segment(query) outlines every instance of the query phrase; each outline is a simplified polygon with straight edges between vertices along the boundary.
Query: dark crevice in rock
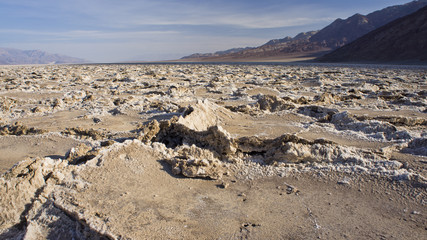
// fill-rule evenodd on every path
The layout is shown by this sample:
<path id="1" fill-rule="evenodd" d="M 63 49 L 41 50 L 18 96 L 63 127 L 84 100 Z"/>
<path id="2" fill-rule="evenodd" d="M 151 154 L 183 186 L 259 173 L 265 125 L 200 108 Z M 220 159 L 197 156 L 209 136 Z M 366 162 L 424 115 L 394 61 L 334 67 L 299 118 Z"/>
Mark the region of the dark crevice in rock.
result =
<path id="1" fill-rule="evenodd" d="M 76 147 L 71 149 L 71 150 L 66 153 L 65 157 L 68 162 L 73 165 L 78 165 L 83 164 L 97 156 L 99 152 L 99 149 L 95 149 L 85 144 L 81 144 Z"/>

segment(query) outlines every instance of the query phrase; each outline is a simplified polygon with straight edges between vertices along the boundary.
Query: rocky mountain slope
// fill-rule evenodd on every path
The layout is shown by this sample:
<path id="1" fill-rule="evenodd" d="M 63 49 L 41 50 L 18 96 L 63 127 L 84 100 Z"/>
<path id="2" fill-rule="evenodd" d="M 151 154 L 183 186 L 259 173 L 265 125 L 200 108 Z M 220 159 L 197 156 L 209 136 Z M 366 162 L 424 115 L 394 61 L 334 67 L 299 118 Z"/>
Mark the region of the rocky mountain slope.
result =
<path id="1" fill-rule="evenodd" d="M 411 1 L 410 3 L 388 7 L 378 11 L 373 12 L 367 15 L 356 14 L 344 20 L 339 18 L 329 25 L 319 31 L 313 31 L 299 34 L 293 38 L 291 37 L 286 37 L 282 39 L 274 39 L 261 46 L 254 48 L 249 48 L 238 51 L 229 52 L 225 52 L 221 54 L 204 54 L 192 55 L 182 58 L 187 59 L 213 61 L 256 59 L 279 58 L 305 57 L 320 56 L 326 52 L 336 49 L 349 43 L 373 30 L 401 17 L 408 15 L 427 5 L 427 0 Z"/>
<path id="2" fill-rule="evenodd" d="M 45 52 L 37 50 L 23 50 L 7 48 L 0 48 L 0 64 L 5 65 L 28 64 L 50 64 L 79 63 L 83 63 L 87 62 L 86 60 L 63 55 L 56 54 L 52 54 Z"/>
<path id="3" fill-rule="evenodd" d="M 355 41 L 320 58 L 321 61 L 355 62 L 360 61 L 390 61 L 394 62 L 411 61 L 427 61 L 427 6 L 418 11 L 405 17 L 396 20 L 363 36 Z"/>
<path id="4" fill-rule="evenodd" d="M 304 32 L 300 33 L 294 37 L 293 38 L 288 36 L 282 39 L 275 39 L 271 40 L 262 46 L 270 45 L 273 45 L 282 43 L 287 42 L 301 40 L 307 40 L 309 39 L 319 31 L 310 31 L 308 32 Z"/>
<path id="5" fill-rule="evenodd" d="M 371 31 L 376 29 L 394 20 L 410 14 L 427 5 L 427 0 L 422 0 L 420 1 L 415 1 L 402 5 L 388 7 L 378 11 L 376 11 L 365 16 L 360 14 L 356 14 L 344 20 L 340 19 L 335 20 L 334 22 L 321 30 L 315 35 L 311 39 L 312 42 L 321 42 L 326 43 L 327 46 L 333 49 L 340 47 L 355 40 Z"/>

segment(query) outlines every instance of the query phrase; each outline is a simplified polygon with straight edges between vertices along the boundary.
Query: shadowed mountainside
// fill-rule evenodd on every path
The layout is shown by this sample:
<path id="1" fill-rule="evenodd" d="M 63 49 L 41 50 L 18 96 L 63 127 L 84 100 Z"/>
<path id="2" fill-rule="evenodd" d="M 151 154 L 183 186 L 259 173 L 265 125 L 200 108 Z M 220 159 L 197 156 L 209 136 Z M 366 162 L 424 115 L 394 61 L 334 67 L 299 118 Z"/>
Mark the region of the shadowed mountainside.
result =
<path id="1" fill-rule="evenodd" d="M 353 42 L 318 59 L 325 62 L 350 62 L 369 61 L 398 62 L 407 61 L 412 62 L 427 61 L 427 7 L 425 7 L 410 15 L 403 17 L 381 27 L 367 34 Z"/>
<path id="2" fill-rule="evenodd" d="M 405 4 L 388 7 L 378 11 L 373 12 L 365 16 L 360 14 L 356 14 L 344 20 L 340 19 L 335 20 L 334 22 L 321 30 L 309 40 L 313 42 L 323 42 L 327 46 L 333 49 L 340 47 L 355 40 L 371 31 L 376 29 L 392 21 L 415 12 L 421 8 L 427 5 L 427 0 L 423 0 L 421 1 L 415 1 Z"/>
<path id="3" fill-rule="evenodd" d="M 274 39 L 269 41 L 265 44 L 254 48 L 231 49 L 226 51 L 206 54 L 194 54 L 181 58 L 185 60 L 204 61 L 226 61 L 247 60 L 284 59 L 298 57 L 309 57 L 320 56 L 325 53 L 333 50 L 345 45 L 370 32 L 392 21 L 412 13 L 427 5 L 427 0 L 411 1 L 410 3 L 388 7 L 371 13 L 367 15 L 356 14 L 344 20 L 338 19 L 319 31 L 313 31 L 299 34 L 293 38 L 291 37 L 286 37 L 282 39 Z"/>

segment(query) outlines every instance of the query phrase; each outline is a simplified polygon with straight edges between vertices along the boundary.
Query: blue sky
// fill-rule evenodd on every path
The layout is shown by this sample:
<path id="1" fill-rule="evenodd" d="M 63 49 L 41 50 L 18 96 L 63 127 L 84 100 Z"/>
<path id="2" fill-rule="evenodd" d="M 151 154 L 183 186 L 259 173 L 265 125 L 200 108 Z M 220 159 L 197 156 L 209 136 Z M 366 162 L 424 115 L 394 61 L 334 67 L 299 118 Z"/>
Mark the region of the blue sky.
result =
<path id="1" fill-rule="evenodd" d="M 258 46 L 272 39 L 294 36 L 300 32 L 321 29 L 337 18 L 346 18 L 356 13 L 366 14 L 385 7 L 405 3 L 410 1 L 388 0 L 262 0 L 258 1 L 252 0 L 159 0 L 155 1 L 137 0 L 0 0 L 0 47 L 24 49 L 35 49 L 83 58 L 95 62 L 113 62 L 133 60 L 161 60 L 174 59 L 196 52 L 211 52 L 235 47 Z"/>

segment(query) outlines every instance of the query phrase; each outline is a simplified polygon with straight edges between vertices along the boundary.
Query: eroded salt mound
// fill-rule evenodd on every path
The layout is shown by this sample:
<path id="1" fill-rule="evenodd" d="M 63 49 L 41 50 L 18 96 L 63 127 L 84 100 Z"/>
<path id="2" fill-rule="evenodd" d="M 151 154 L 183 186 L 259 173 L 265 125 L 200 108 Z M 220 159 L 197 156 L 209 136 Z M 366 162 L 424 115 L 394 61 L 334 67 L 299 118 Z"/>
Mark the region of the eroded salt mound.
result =
<path id="1" fill-rule="evenodd" d="M 392 140 L 406 140 L 411 139 L 411 135 L 406 131 L 402 130 L 400 131 L 394 126 L 389 123 L 386 123 L 374 120 L 363 121 L 359 121 L 344 111 L 333 115 L 331 119 L 331 123 L 335 124 L 335 128 L 341 131 L 346 130 L 360 132 L 366 135 L 371 138 L 385 140 L 389 141 Z"/>
<path id="2" fill-rule="evenodd" d="M 246 137 L 234 138 L 221 127 L 221 112 L 226 112 L 224 108 L 205 100 L 197 102 L 180 116 L 158 122 L 154 120 L 136 129 L 134 138 L 111 144 L 99 144 L 92 146 L 81 145 L 69 151 L 66 159 L 35 158 L 21 162 L 0 178 L 0 234 L 6 238 L 20 238 L 39 239 L 72 236 L 76 239 L 83 238 L 104 239 L 125 238 L 131 234 L 122 223 L 126 221 L 125 217 L 132 217 L 133 221 L 154 221 L 159 218 L 157 214 L 168 215 L 167 211 L 160 213 L 153 213 L 148 220 L 140 216 L 131 216 L 135 211 L 132 206 L 141 199 L 152 201 L 149 197 L 141 193 L 141 185 L 145 189 L 153 188 L 157 190 L 162 186 L 178 183 L 167 174 L 201 178 L 221 179 L 224 175 L 242 173 L 251 174 L 255 168 L 259 170 L 260 177 L 268 173 L 278 174 L 287 170 L 298 171 L 343 171 L 379 175 L 400 180 L 413 180 L 425 184 L 425 178 L 402 167 L 402 163 L 390 159 L 383 152 L 344 146 L 323 139 L 307 140 L 294 135 L 286 134 L 276 138 Z M 344 123 L 359 125 L 345 114 L 334 114 L 331 121 L 339 126 Z M 407 146 L 411 149 L 421 149 L 424 145 L 424 140 L 414 140 Z M 175 195 L 183 194 L 185 187 L 172 190 Z M 116 201 L 117 196 L 130 196 Z M 389 132 L 387 125 L 384 130 Z"/>

